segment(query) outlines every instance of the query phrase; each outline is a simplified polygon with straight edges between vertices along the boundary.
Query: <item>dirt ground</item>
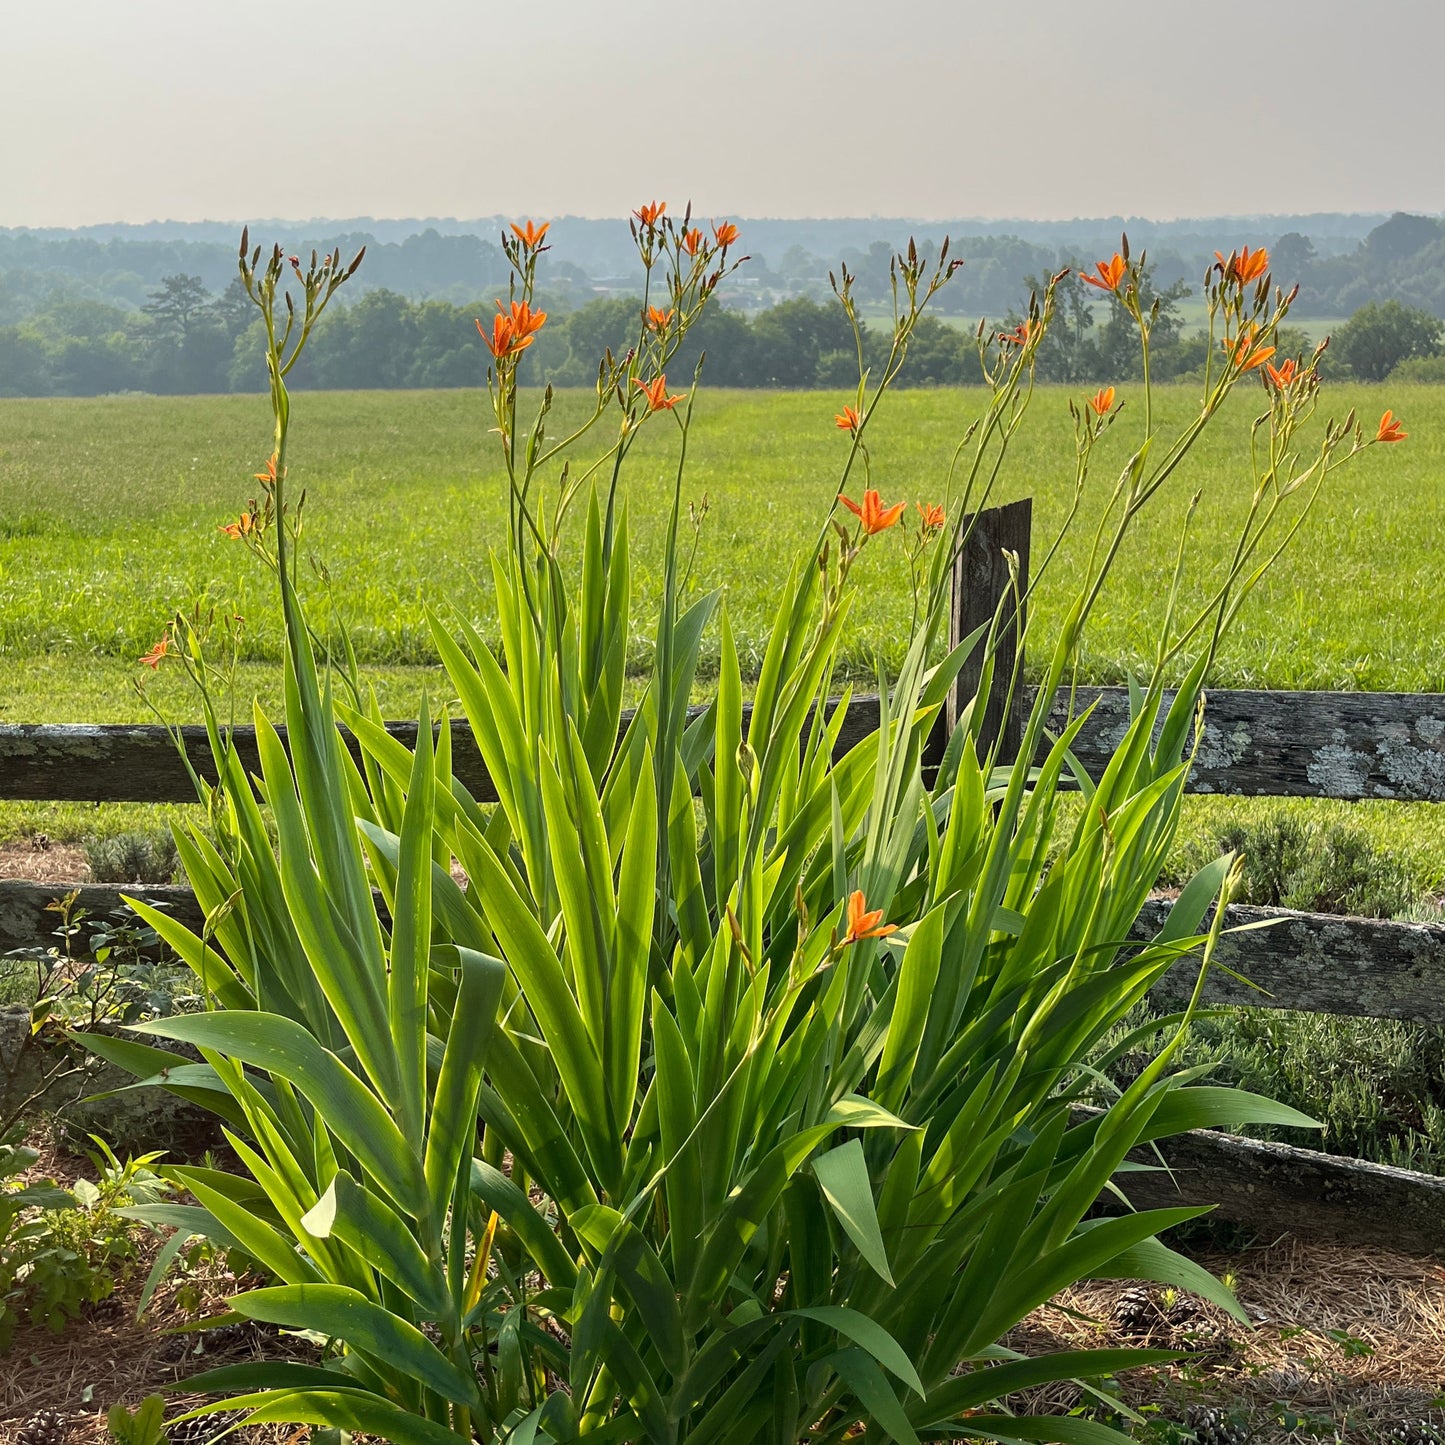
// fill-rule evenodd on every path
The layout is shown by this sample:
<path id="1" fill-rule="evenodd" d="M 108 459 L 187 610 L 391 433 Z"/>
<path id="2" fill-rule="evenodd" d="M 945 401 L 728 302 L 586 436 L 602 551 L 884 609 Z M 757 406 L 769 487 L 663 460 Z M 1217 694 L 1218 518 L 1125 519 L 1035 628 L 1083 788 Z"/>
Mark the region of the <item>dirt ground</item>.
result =
<path id="1" fill-rule="evenodd" d="M 1188 1356 L 1168 1368 L 1120 1375 L 1117 1399 L 1140 1416 L 1132 1426 L 1137 1438 L 1166 1444 L 1183 1439 L 1177 1427 L 1204 1407 L 1216 1406 L 1257 1442 L 1429 1440 L 1398 1432 L 1427 1423 L 1445 1431 L 1445 1266 L 1389 1253 L 1318 1245 L 1287 1238 L 1240 1252 L 1197 1256 L 1213 1272 L 1230 1275 L 1255 1328 L 1247 1331 L 1214 1308 L 1185 1295 L 1172 1301 L 1155 1286 L 1142 1312 L 1132 1282 L 1095 1282 L 1073 1289 L 1033 1315 L 1008 1342 L 1027 1354 L 1063 1348 L 1135 1345 L 1182 1349 Z M 133 1405 L 153 1391 L 168 1391 L 175 1414 L 201 1400 L 184 1392 L 184 1379 L 203 1368 L 269 1355 L 308 1355 L 309 1347 L 250 1325 L 174 1335 L 198 1316 L 180 1308 L 180 1284 L 165 1287 L 144 1323 L 135 1323 L 139 1276 L 58 1336 L 34 1329 L 20 1332 L 0 1371 L 0 1445 L 14 1445 L 26 1420 L 41 1408 L 61 1411 L 71 1422 L 67 1445 L 99 1445 L 107 1439 L 103 1412 L 118 1399 Z M 1108 1418 L 1108 1410 L 1073 1385 L 1010 1401 L 1016 1409 L 1060 1414 L 1090 1403 L 1094 1418 Z M 304 1431 L 268 1426 L 227 1437 L 267 1445 L 304 1440 Z M 201 1313 L 215 1315 L 234 1281 L 222 1276 L 205 1282 Z M 1137 1306 L 1127 1326 L 1120 1323 L 1121 1305 Z"/>
<path id="2" fill-rule="evenodd" d="M 76 845 L 53 842 L 41 833 L 24 839 L 0 844 L 0 879 L 19 879 L 46 883 L 85 882 L 90 876 L 83 849 Z"/>

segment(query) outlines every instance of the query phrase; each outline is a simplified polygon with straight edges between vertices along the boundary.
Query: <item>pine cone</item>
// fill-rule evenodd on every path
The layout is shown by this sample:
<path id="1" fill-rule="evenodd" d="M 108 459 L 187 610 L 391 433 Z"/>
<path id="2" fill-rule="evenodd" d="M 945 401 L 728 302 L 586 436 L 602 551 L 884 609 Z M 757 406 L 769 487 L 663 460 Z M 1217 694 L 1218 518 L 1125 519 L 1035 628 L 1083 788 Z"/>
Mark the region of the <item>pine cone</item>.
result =
<path id="1" fill-rule="evenodd" d="M 1172 1330 L 1190 1328 L 1203 1319 L 1203 1314 L 1196 1300 L 1190 1296 L 1171 1289 L 1165 1293 L 1160 1302 L 1160 1310 Z"/>
<path id="2" fill-rule="evenodd" d="M 1445 1433 L 1437 1426 L 1426 1420 L 1417 1420 L 1393 1425 L 1387 1433 L 1386 1438 L 1390 1445 L 1438 1445 L 1445 1437 Z"/>
<path id="3" fill-rule="evenodd" d="M 1225 1330 L 1207 1318 L 1197 1318 L 1184 1328 L 1171 1330 L 1174 1347 L 1188 1351 L 1197 1357 L 1219 1361 L 1228 1360 L 1238 1353 L 1239 1345 Z"/>
<path id="4" fill-rule="evenodd" d="M 1121 1334 L 1138 1338 L 1148 1336 L 1162 1321 L 1163 1317 L 1149 1288 L 1135 1286 L 1124 1292 L 1115 1304 L 1114 1321 Z"/>
<path id="5" fill-rule="evenodd" d="M 169 1423 L 166 1427 L 166 1436 L 171 1445 L 205 1445 L 244 1417 L 246 1411 L 236 1410 L 217 1412 L 178 1423 Z"/>
<path id="6" fill-rule="evenodd" d="M 266 1330 L 257 1322 L 246 1318 L 205 1330 L 201 1337 L 205 1352 L 214 1353 L 251 1347 L 266 1337 Z"/>
<path id="7" fill-rule="evenodd" d="M 15 1437 L 16 1445 L 63 1445 L 68 1438 L 72 1427 L 69 1417 L 53 1409 L 41 1409 L 32 1415 L 22 1424 Z"/>
<path id="8" fill-rule="evenodd" d="M 1191 1407 L 1186 1413 L 1185 1426 L 1193 1435 L 1197 1445 L 1248 1445 L 1252 1437 L 1248 1426 L 1232 1417 L 1229 1413 L 1216 1407 Z"/>

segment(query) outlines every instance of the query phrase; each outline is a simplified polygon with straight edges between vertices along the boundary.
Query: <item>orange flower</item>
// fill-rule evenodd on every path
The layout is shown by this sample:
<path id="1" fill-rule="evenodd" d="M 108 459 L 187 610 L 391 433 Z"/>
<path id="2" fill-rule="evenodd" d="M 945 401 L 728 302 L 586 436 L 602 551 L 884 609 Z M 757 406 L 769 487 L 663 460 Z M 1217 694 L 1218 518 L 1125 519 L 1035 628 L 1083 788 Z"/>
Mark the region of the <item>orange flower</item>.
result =
<path id="1" fill-rule="evenodd" d="M 699 228 L 694 228 L 685 231 L 682 235 L 681 240 L 682 247 L 690 257 L 695 257 L 703 242 L 703 231 Z"/>
<path id="2" fill-rule="evenodd" d="M 546 321 L 548 313 L 532 310 L 527 302 L 512 301 L 508 311 L 499 299 L 496 303 L 499 314 L 494 317 L 490 337 L 479 319 L 475 322 L 479 333 L 492 355 L 499 360 L 515 355 L 532 344 L 534 333 L 540 329 Z"/>
<path id="3" fill-rule="evenodd" d="M 1267 364 L 1265 368 L 1268 380 L 1276 389 L 1284 390 L 1296 379 L 1297 371 L 1296 361 L 1292 358 L 1288 358 L 1277 368 L 1271 364 Z"/>
<path id="4" fill-rule="evenodd" d="M 714 224 L 713 231 L 718 245 L 725 248 L 735 242 L 739 234 L 738 227 L 734 224 L 728 223 Z"/>
<path id="5" fill-rule="evenodd" d="M 256 529 L 256 517 L 254 512 L 247 510 L 241 514 L 237 521 L 221 526 L 218 530 L 231 539 L 236 540 L 250 536 Z"/>
<path id="6" fill-rule="evenodd" d="M 1088 399 L 1087 405 L 1100 417 L 1107 415 L 1113 408 L 1116 392 L 1113 386 L 1098 390 L 1094 397 Z"/>
<path id="7" fill-rule="evenodd" d="M 1381 419 L 1375 440 L 1384 443 L 1395 443 L 1405 440 L 1408 435 L 1402 428 L 1400 420 L 1394 418 L 1392 410 L 1386 410 Z"/>
<path id="8" fill-rule="evenodd" d="M 870 537 L 894 526 L 907 505 L 902 502 L 884 508 L 877 489 L 869 488 L 864 491 L 863 501 L 861 505 L 840 494 L 838 500 L 860 519 L 864 533 Z"/>
<path id="9" fill-rule="evenodd" d="M 845 405 L 842 411 L 835 415 L 835 424 L 838 429 L 853 432 L 857 431 L 861 423 L 860 413 L 850 405 Z"/>
<path id="10" fill-rule="evenodd" d="M 488 349 L 495 358 L 502 359 L 511 353 L 514 339 L 514 334 L 510 318 L 499 313 L 494 319 L 490 336 L 479 318 L 475 323 L 478 331 Z"/>
<path id="11" fill-rule="evenodd" d="M 266 469 L 262 472 L 254 474 L 255 479 L 264 483 L 268 483 L 274 486 L 277 480 L 278 456 L 273 453 L 266 463 Z"/>
<path id="12" fill-rule="evenodd" d="M 529 250 L 539 249 L 542 241 L 548 231 L 550 223 L 544 223 L 538 228 L 533 221 L 529 220 L 525 224 L 525 229 L 515 223 L 511 223 L 511 229 L 522 243 L 523 247 Z"/>
<path id="13" fill-rule="evenodd" d="M 1080 278 L 1086 283 L 1106 291 L 1117 292 L 1127 273 L 1127 262 L 1116 252 L 1108 262 L 1100 261 L 1096 263 L 1097 277 L 1086 272 L 1080 272 Z"/>
<path id="14" fill-rule="evenodd" d="M 671 323 L 675 311 L 671 308 L 664 309 L 648 305 L 648 325 L 653 329 L 659 332 L 666 330 Z"/>
<path id="15" fill-rule="evenodd" d="M 534 333 L 542 328 L 547 319 L 547 313 L 540 311 L 533 312 L 528 303 L 524 301 L 512 301 L 510 305 L 510 322 L 516 340 L 513 349 L 518 351 L 531 344 Z M 499 311 L 502 303 L 497 302 Z"/>
<path id="16" fill-rule="evenodd" d="M 999 340 L 1006 343 L 1022 346 L 1027 344 L 1033 332 L 1032 323 L 1027 319 L 1022 321 L 1010 332 L 999 332 Z"/>
<path id="17" fill-rule="evenodd" d="M 1260 247 L 1252 252 L 1247 246 L 1237 253 L 1232 251 L 1227 260 L 1219 250 L 1215 252 L 1221 270 L 1227 279 L 1233 279 L 1244 285 L 1258 278 L 1268 270 L 1269 262 L 1267 249 Z"/>
<path id="18" fill-rule="evenodd" d="M 170 646 L 171 640 L 168 630 L 153 646 L 150 651 L 139 659 L 141 663 L 155 670 L 159 667 L 161 661 L 171 655 Z"/>
<path id="19" fill-rule="evenodd" d="M 842 941 L 846 944 L 885 936 L 898 930 L 896 925 L 882 924 L 884 909 L 868 910 L 862 890 L 855 890 L 850 895 L 847 906 L 847 930 Z"/>
<path id="20" fill-rule="evenodd" d="M 924 504 L 920 502 L 915 504 L 922 518 L 922 525 L 925 531 L 934 531 L 942 529 L 946 521 L 945 509 L 939 504 Z"/>
<path id="21" fill-rule="evenodd" d="M 665 375 L 660 375 L 651 382 L 646 382 L 639 378 L 634 378 L 633 385 L 641 389 L 647 397 L 649 412 L 672 409 L 687 396 L 686 392 L 667 396 Z"/>
<path id="22" fill-rule="evenodd" d="M 1249 326 L 1233 342 L 1227 337 L 1222 339 L 1222 345 L 1230 352 L 1231 358 L 1239 367 L 1241 373 L 1257 369 L 1276 353 L 1276 348 L 1271 345 L 1255 345 L 1257 327 Z"/>
<path id="23" fill-rule="evenodd" d="M 645 227 L 652 228 L 666 211 L 666 202 L 658 202 L 654 201 L 639 208 L 634 214 L 642 223 Z"/>

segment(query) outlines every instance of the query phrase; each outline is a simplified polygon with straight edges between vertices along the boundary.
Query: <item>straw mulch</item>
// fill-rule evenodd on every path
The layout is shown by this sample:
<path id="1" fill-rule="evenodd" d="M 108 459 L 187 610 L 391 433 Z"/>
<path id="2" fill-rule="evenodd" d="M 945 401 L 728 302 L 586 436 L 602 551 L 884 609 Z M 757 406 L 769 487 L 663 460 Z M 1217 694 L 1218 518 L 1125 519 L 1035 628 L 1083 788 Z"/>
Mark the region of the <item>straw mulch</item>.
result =
<path id="1" fill-rule="evenodd" d="M 1031 1354 L 1051 1349 L 1141 1346 L 1184 1350 L 1187 1358 L 1164 1369 L 1128 1372 L 1119 1378 L 1119 1398 L 1154 1424 L 1139 1436 L 1168 1440 L 1167 1420 L 1181 1424 L 1209 1407 L 1219 1408 L 1260 1443 L 1300 1440 L 1383 1441 L 1411 1428 L 1424 1440 L 1432 1427 L 1445 1442 L 1445 1272 L 1440 1263 L 1372 1249 L 1306 1243 L 1287 1236 L 1271 1244 L 1234 1253 L 1193 1253 L 1216 1276 L 1229 1276 L 1254 1328 L 1246 1329 L 1223 1311 L 1189 1295 L 1172 1302 L 1159 1286 L 1146 1286 L 1155 1314 L 1142 1326 L 1120 1327 L 1121 1304 L 1138 1281 L 1090 1282 L 1067 1292 L 1029 1318 L 1009 1343 Z M 1018 1408 L 1064 1412 L 1093 1401 L 1076 1387 L 1062 1386 L 1010 1402 Z M 1094 1402 L 1096 1418 L 1108 1418 L 1108 1409 Z"/>
<path id="2" fill-rule="evenodd" d="M 1120 1399 L 1148 1422 L 1135 1435 L 1164 1445 L 1181 1437 L 1166 1422 L 1182 1425 L 1191 1407 L 1218 1406 L 1246 1425 L 1259 1445 L 1298 1440 L 1387 1441 L 1392 1430 L 1431 1421 L 1445 1433 L 1445 1416 L 1435 1403 L 1445 1392 L 1445 1266 L 1376 1250 L 1313 1245 L 1286 1238 L 1263 1248 L 1197 1255 L 1215 1274 L 1230 1274 L 1255 1328 L 1246 1331 L 1222 1312 L 1188 1296 L 1170 1306 L 1161 1289 L 1150 1287 L 1159 1312 L 1143 1332 L 1125 1333 L 1116 1322 L 1118 1304 L 1133 1282 L 1093 1282 L 1069 1291 L 1030 1317 L 1008 1342 L 1025 1352 L 1127 1345 L 1185 1349 L 1189 1358 L 1164 1369 L 1126 1373 L 1118 1380 Z M 176 1285 L 164 1288 L 146 1321 L 135 1323 L 139 1276 L 58 1336 L 39 1330 L 21 1331 L 0 1366 L 0 1445 L 11 1445 L 26 1419 L 42 1407 L 63 1411 L 73 1423 L 66 1445 L 97 1445 L 107 1439 L 104 1411 L 118 1399 L 134 1406 L 148 1393 L 171 1390 L 201 1369 L 275 1353 L 313 1358 L 306 1343 L 256 1329 L 172 1335 L 166 1331 L 195 1321 L 176 1304 Z M 1062 1413 L 1085 1404 L 1098 1419 L 1108 1412 L 1068 1385 L 1010 1401 L 1013 1408 Z M 271 1425 L 227 1437 L 263 1445 L 301 1445 L 306 1432 Z M 237 1282 L 220 1273 L 202 1282 L 202 1315 L 215 1314 Z M 167 1414 L 179 1413 L 201 1399 L 178 1391 Z"/>

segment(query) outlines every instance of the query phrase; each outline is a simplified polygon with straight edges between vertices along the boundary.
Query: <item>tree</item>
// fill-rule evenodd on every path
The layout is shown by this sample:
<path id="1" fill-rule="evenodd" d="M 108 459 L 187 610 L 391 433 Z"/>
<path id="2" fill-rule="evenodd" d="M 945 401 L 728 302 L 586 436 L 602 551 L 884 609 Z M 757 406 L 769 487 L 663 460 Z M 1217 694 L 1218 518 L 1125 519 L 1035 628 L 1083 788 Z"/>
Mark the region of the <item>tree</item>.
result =
<path id="1" fill-rule="evenodd" d="M 1109 315 L 1101 331 L 1098 346 L 1102 369 L 1099 380 L 1134 378 L 1142 374 L 1141 361 L 1136 326 L 1120 301 L 1111 295 L 1108 299 Z M 1175 344 L 1182 333 L 1183 321 L 1177 302 L 1191 294 L 1191 288 L 1180 280 L 1159 292 L 1153 284 L 1152 268 L 1145 266 L 1140 279 L 1140 306 L 1147 313 L 1157 301 L 1159 309 L 1151 327 L 1151 357 L 1161 363 L 1176 352 Z M 1168 379 L 1168 368 L 1162 364 L 1152 372 L 1156 380 Z"/>
<path id="2" fill-rule="evenodd" d="M 158 329 L 184 343 L 189 339 L 193 327 L 210 307 L 211 298 L 200 277 L 179 274 L 163 277 L 161 289 L 152 293 L 140 310 L 152 317 Z"/>
<path id="3" fill-rule="evenodd" d="M 1368 234 L 1364 243 L 1365 252 L 1371 261 L 1388 263 L 1412 257 L 1429 245 L 1441 239 L 1441 227 L 1434 219 L 1398 212 Z"/>
<path id="4" fill-rule="evenodd" d="M 1371 302 L 1357 310 L 1333 337 L 1330 353 L 1332 359 L 1344 363 L 1357 378 L 1367 381 L 1382 381 L 1401 361 L 1438 354 L 1444 323 L 1426 311 L 1391 300 L 1383 302 Z"/>
<path id="5" fill-rule="evenodd" d="M 851 326 L 839 305 L 818 304 L 803 298 L 784 302 L 760 314 L 752 324 L 754 349 L 757 365 L 753 384 L 789 387 L 811 387 L 818 384 L 818 365 L 821 358 L 837 352 L 857 352 Z"/>
<path id="6" fill-rule="evenodd" d="M 917 322 L 898 381 L 901 386 L 949 386 L 981 381 L 981 375 L 972 333 L 929 316 L 924 316 Z M 844 381 L 856 381 L 856 361 L 852 353 L 845 353 L 850 370 L 844 374 Z M 880 336 L 880 341 L 887 343 L 887 336 Z"/>
<path id="7" fill-rule="evenodd" d="M 641 330 L 642 299 L 638 297 L 599 297 L 578 308 L 559 325 L 557 332 L 549 335 L 550 327 L 541 334 L 536 345 L 523 354 L 523 379 L 530 384 L 544 376 L 556 385 L 594 385 L 605 352 L 610 350 L 618 360 L 637 343 Z"/>
<path id="8" fill-rule="evenodd" d="M 256 309 L 239 277 L 233 277 L 223 292 L 210 303 L 208 310 L 209 316 L 233 344 L 250 326 L 257 316 Z"/>
<path id="9" fill-rule="evenodd" d="M 1270 249 L 1270 257 L 1274 274 L 1286 285 L 1300 281 L 1316 257 L 1315 248 L 1310 238 L 1296 231 L 1283 234 Z"/>
<path id="10" fill-rule="evenodd" d="M 1055 318 L 1036 351 L 1037 374 L 1042 381 L 1072 383 L 1105 380 L 1096 342 L 1092 334 L 1095 322 L 1095 304 L 1089 290 L 1080 279 L 1076 263 L 1058 284 L 1055 293 Z M 1048 284 L 1048 277 L 1027 275 L 1023 282 L 1028 291 L 1043 296 Z M 1001 329 L 1012 330 L 1025 318 L 1021 311 L 1010 309 Z"/>

